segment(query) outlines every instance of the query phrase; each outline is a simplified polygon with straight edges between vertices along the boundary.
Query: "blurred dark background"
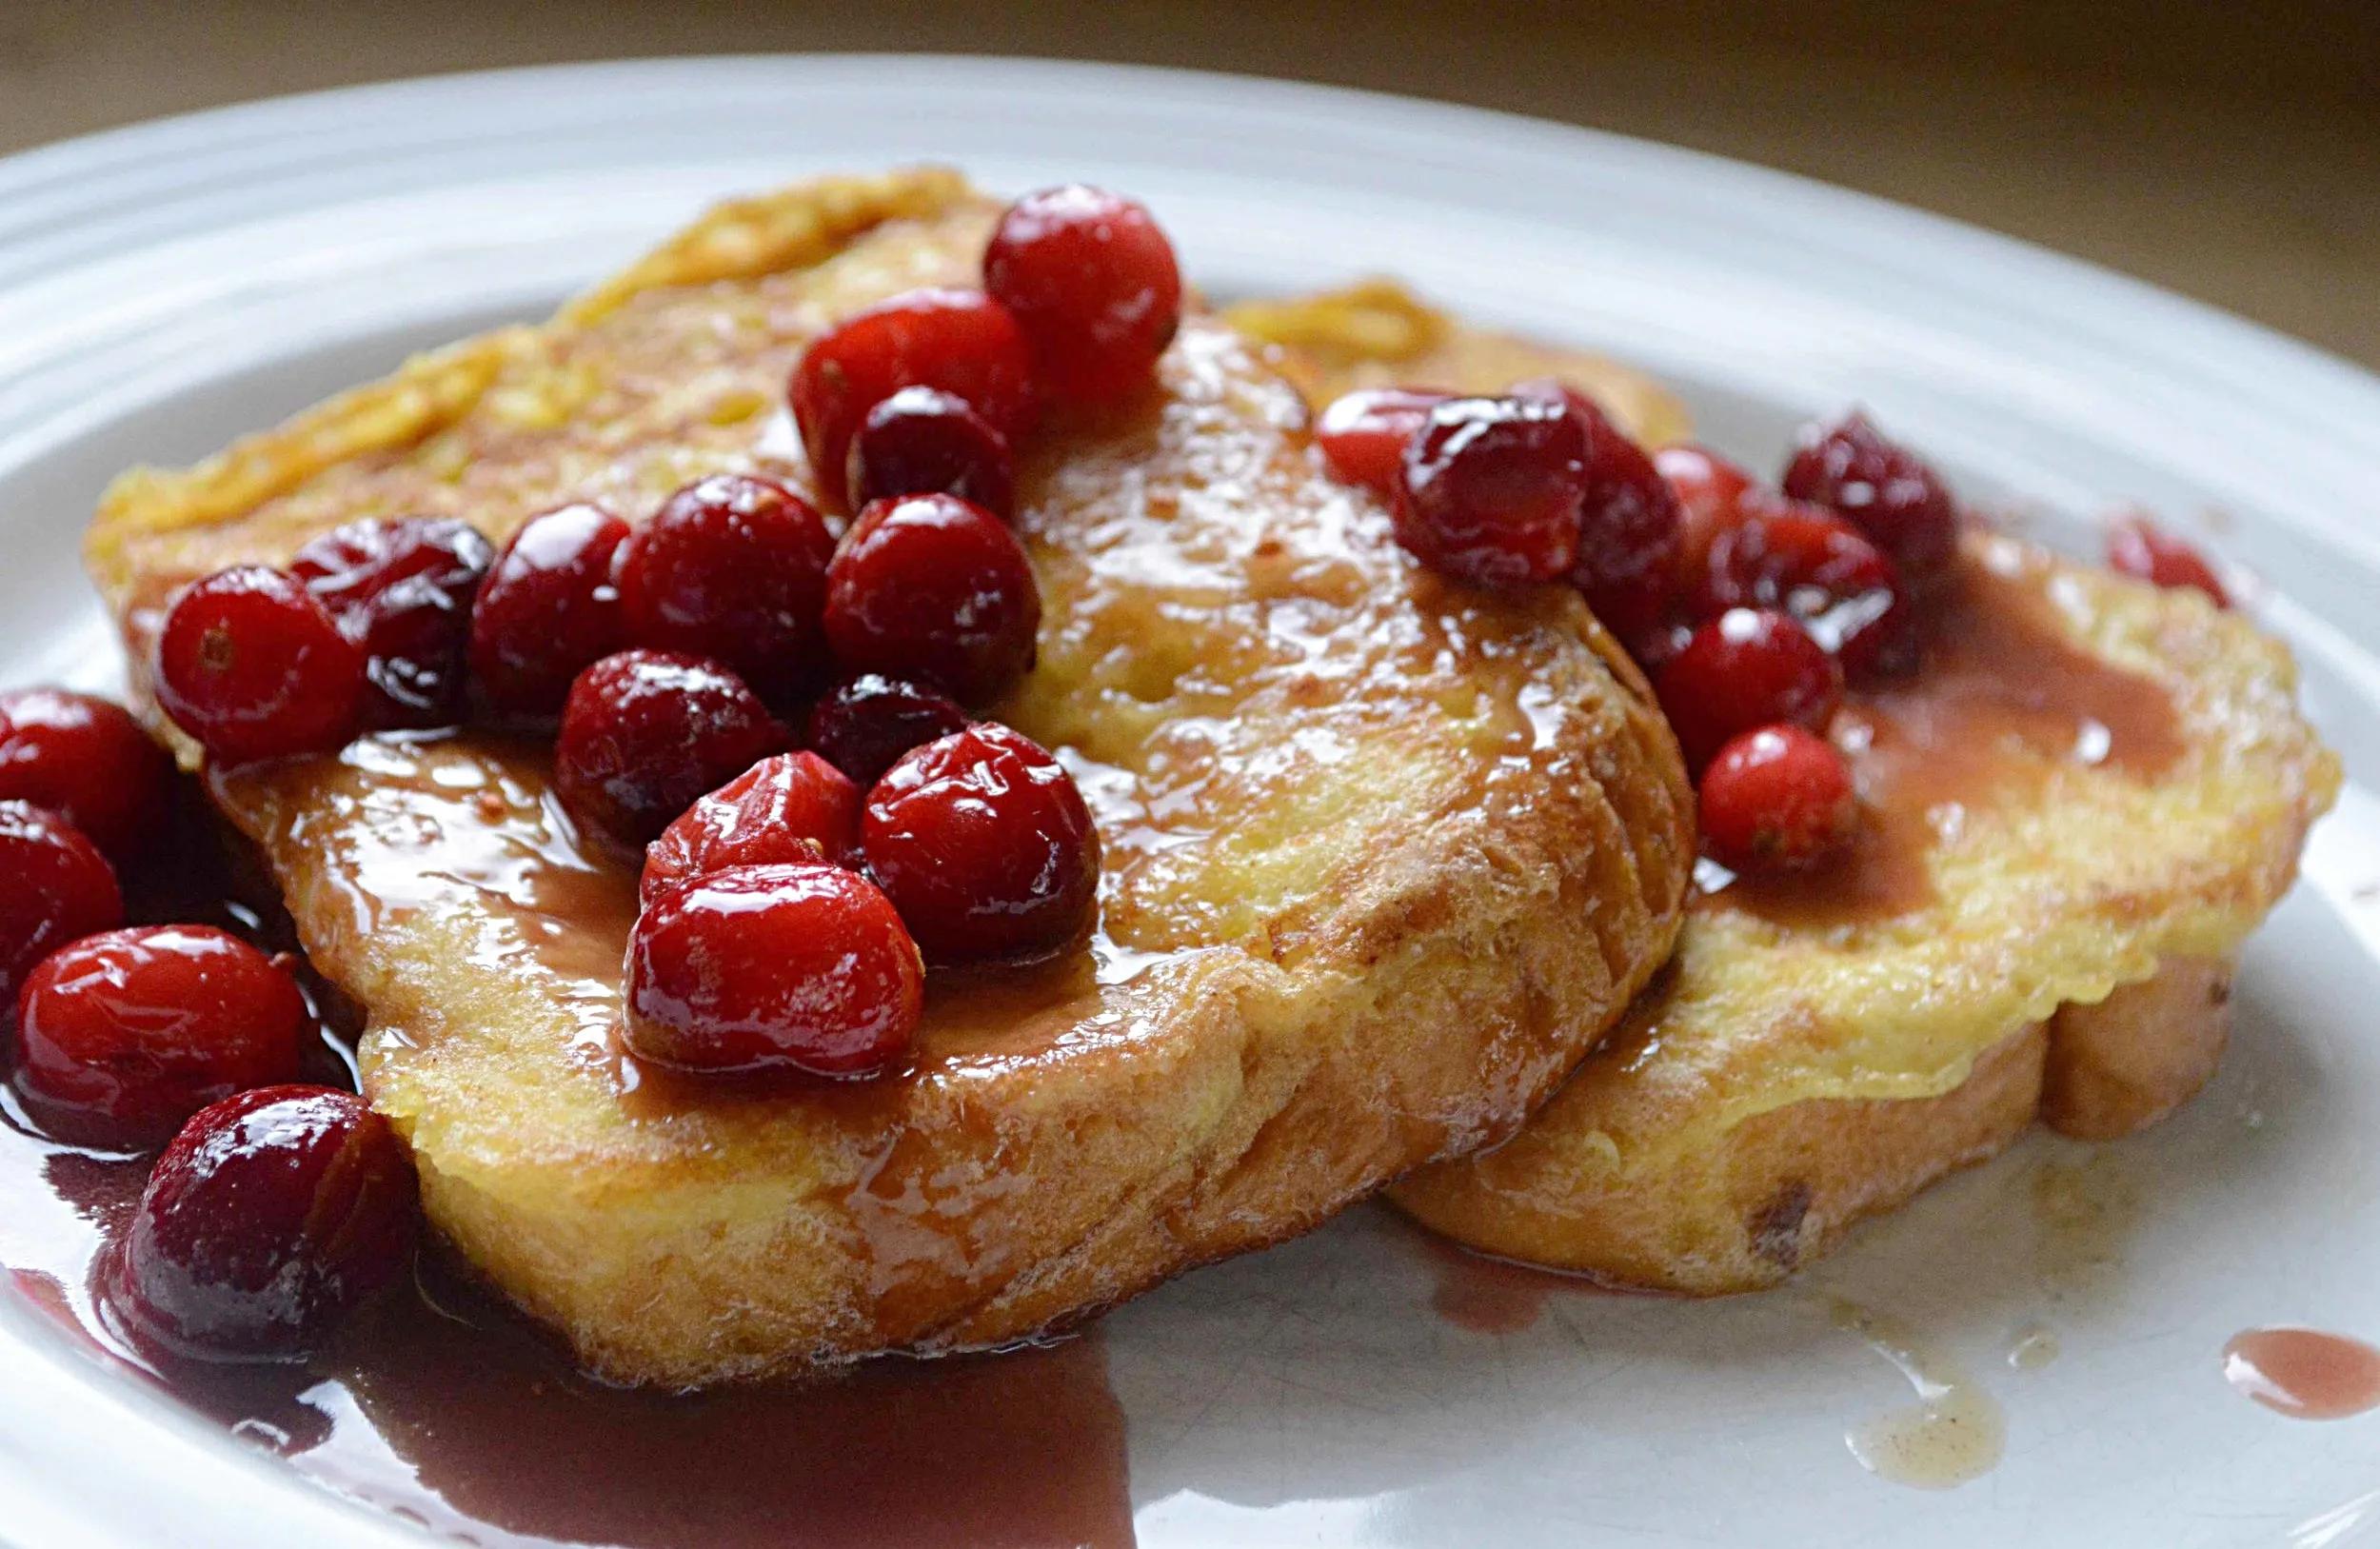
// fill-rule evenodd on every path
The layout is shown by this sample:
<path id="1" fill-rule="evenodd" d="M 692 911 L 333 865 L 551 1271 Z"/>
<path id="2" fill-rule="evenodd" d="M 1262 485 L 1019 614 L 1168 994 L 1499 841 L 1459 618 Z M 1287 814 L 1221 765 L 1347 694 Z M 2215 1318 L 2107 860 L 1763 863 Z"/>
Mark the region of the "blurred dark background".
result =
<path id="1" fill-rule="evenodd" d="M 1013 0 L 1003 7 L 905 0 L 609 0 L 505 6 L 475 0 L 311 5 L 295 0 L 0 0 L 0 151 L 173 111 L 282 92 L 438 71 L 624 55 L 775 50 L 916 50 L 1031 54 L 1156 63 L 1339 83 L 1501 108 L 1654 138 L 1782 168 L 1973 221 L 2133 272 L 2380 367 L 2380 0 L 2328 0 L 2263 7 L 2206 0 L 2033 0 L 1996 5 L 1942 5 L 1924 0 L 1696 0 L 1640 5 L 1293 0 Z"/>

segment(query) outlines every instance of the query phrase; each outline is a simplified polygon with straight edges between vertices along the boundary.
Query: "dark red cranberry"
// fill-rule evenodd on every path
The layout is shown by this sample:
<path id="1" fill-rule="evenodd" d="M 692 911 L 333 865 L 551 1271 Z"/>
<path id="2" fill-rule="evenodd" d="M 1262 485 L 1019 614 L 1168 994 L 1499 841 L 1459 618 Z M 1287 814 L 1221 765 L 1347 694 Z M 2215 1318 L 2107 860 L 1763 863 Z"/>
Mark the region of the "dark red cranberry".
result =
<path id="1" fill-rule="evenodd" d="M 962 707 L 943 694 L 923 685 L 866 672 L 843 682 L 820 699 L 809 713 L 804 740 L 810 747 L 864 789 L 910 749 L 967 726 L 971 719 Z"/>
<path id="2" fill-rule="evenodd" d="M 1493 587 L 1557 580 L 1568 571 L 1577 556 L 1580 503 L 1586 490 L 1587 432 L 1580 421 L 1558 404 L 1514 398 L 1459 398 L 1436 407 L 1403 452 L 1403 487 L 1394 506 L 1397 535 L 1405 547 L 1432 568 L 1461 581 Z"/>
<path id="3" fill-rule="evenodd" d="M 197 1112 L 159 1156 L 115 1258 L 103 1274 L 102 1294 L 120 1323 L 138 1340 L 182 1355 L 222 1359 L 297 1359 L 309 1352 L 338 1319 L 374 1292 L 400 1281 L 409 1267 L 418 1226 L 418 1186 L 411 1157 L 392 1126 L 353 1093 L 315 1086 L 277 1085 L 242 1092 Z"/>
<path id="4" fill-rule="evenodd" d="M 1697 444 L 1683 444 L 1661 447 L 1654 455 L 1655 466 L 1678 499 L 1682 523 L 1677 562 L 1682 585 L 1691 591 L 1702 586 L 1711 544 L 1722 532 L 1777 504 L 1743 468 Z"/>
<path id="5" fill-rule="evenodd" d="M 1040 745 L 1005 725 L 982 723 L 917 748 L 898 762 L 869 792 L 863 813 L 863 848 L 869 869 L 893 901 L 929 959 L 939 963 L 1047 953 L 1079 935 L 1096 902 L 1100 866 L 1098 835 L 1075 781 L 1062 765 Z"/>
<path id="6" fill-rule="evenodd" d="M 720 474 L 702 479 L 676 491 L 650 521 L 632 534 L 619 559 L 618 587 L 629 635 L 640 645 L 702 655 L 729 665 L 767 698 L 784 697 L 817 675 L 821 665 L 820 617 L 834 537 L 817 509 L 775 481 L 747 474 Z"/>
<path id="7" fill-rule="evenodd" d="M 1578 551 L 1569 578 L 1606 626 L 1626 641 L 1643 638 L 1669 615 L 1676 591 L 1676 566 L 1684 522 L 1677 496 L 1643 449 L 1612 423 L 1586 394 L 1556 379 L 1539 377 L 1512 387 L 1512 396 L 1560 405 L 1579 421 L 1587 436 L 1586 482 L 1580 504 Z"/>
<path id="8" fill-rule="evenodd" d="M 58 813 L 118 861 L 139 853 L 155 834 L 172 798 L 172 762 L 122 706 L 104 699 L 56 688 L 39 687 L 0 692 L 0 800 L 24 801 Z"/>
<path id="9" fill-rule="evenodd" d="M 861 792 L 849 778 L 812 751 L 772 755 L 717 790 L 701 798 L 647 848 L 640 887 L 641 899 L 647 904 L 681 881 L 731 867 L 797 863 L 857 864 Z"/>
<path id="10" fill-rule="evenodd" d="M 163 1144 L 197 1110 L 241 1090 L 297 1080 L 308 1008 L 295 980 L 265 954 L 221 930 L 203 925 L 164 925 L 114 930 L 78 940 L 51 954 L 26 979 L 18 1004 L 18 1037 L 12 1079 L 37 1122 L 62 1140 L 126 1149 L 146 1149 Z"/>
<path id="11" fill-rule="evenodd" d="M 53 950 L 81 937 L 112 928 L 123 922 L 123 901 L 116 875 L 103 854 L 88 837 L 54 813 L 22 801 L 0 801 L 0 1006 L 12 1012 L 24 979 Z"/>
<path id="12" fill-rule="evenodd" d="M 2107 551 L 2110 566 L 2118 572 L 2168 588 L 2187 587 L 2200 590 L 2222 607 L 2230 607 L 2231 598 L 2212 566 L 2193 545 L 2167 533 L 2144 517 L 2133 516 L 2120 520 L 2108 531 Z"/>
<path id="13" fill-rule="evenodd" d="M 1009 521 L 1015 516 L 1013 461 L 1005 437 L 963 400 L 932 387 L 903 387 L 870 409 L 852 440 L 847 473 L 848 497 L 854 507 L 902 495 L 939 492 L 955 494 Z"/>
<path id="14" fill-rule="evenodd" d="M 1366 488 L 1384 501 L 1393 501 L 1401 487 L 1404 451 L 1434 409 L 1456 395 L 1413 387 L 1360 389 L 1344 394 L 1326 407 L 1316 423 L 1315 440 L 1334 479 Z"/>
<path id="15" fill-rule="evenodd" d="M 354 734 L 367 684 L 364 652 L 344 634 L 323 603 L 292 577 L 262 566 L 247 566 L 219 572 L 185 587 L 171 606 L 157 643 L 153 681 L 158 705 L 215 759 L 232 764 L 335 749 Z"/>
<path id="16" fill-rule="evenodd" d="M 1838 853 L 1854 834 L 1858 816 L 1855 791 L 1847 763 L 1830 742 L 1797 725 L 1778 725 L 1745 732 L 1724 745 L 1704 773 L 1699 784 L 1699 809 L 1704 845 L 1716 860 L 1740 873 L 1786 870 L 1815 866 Z"/>
<path id="17" fill-rule="evenodd" d="M 1041 610 L 1038 584 L 1019 540 L 996 516 L 955 496 L 937 494 L 880 502 L 867 507 L 846 534 L 829 572 L 824 628 L 836 657 L 846 669 L 930 681 L 969 705 L 987 702 L 1030 668 L 1035 659 Z"/>
<path id="18" fill-rule="evenodd" d="M 692 655 L 642 649 L 619 653 L 590 665 L 574 684 L 564 711 L 555 752 L 554 786 L 571 819 L 591 836 L 621 852 L 639 853 L 697 800 L 790 743 L 790 735 L 743 680 L 716 662 Z"/>
<path id="19" fill-rule="evenodd" d="M 1772 610 L 1736 608 L 1703 625 L 1660 673 L 1659 699 L 1692 768 L 1701 768 L 1724 744 L 1741 733 L 1769 724 L 1789 723 L 1822 732 L 1842 701 L 1842 673 L 1835 660 L 1792 616 Z"/>
<path id="20" fill-rule="evenodd" d="M 871 408 L 902 388 L 922 386 L 950 393 L 969 404 L 1013 447 L 1031 429 L 1038 403 L 1031 350 L 1024 334 L 1005 307 L 980 291 L 934 289 L 910 292 L 849 319 L 812 344 L 792 374 L 789 401 L 821 490 L 830 501 L 848 506 L 845 479 L 850 444 Z"/>
<path id="21" fill-rule="evenodd" d="M 1175 254 L 1165 233 L 1146 209 L 1136 202 L 1088 186 L 1071 185 L 1030 193 L 1006 210 L 986 249 L 983 268 L 986 290 L 1009 309 L 1031 341 L 1041 383 L 1054 397 L 1077 403 L 1097 403 L 1128 394 L 1150 381 L 1156 363 L 1178 330 L 1181 308 L 1181 281 Z"/>
<path id="22" fill-rule="evenodd" d="M 1833 427 L 1808 426 L 1783 474 L 1781 488 L 1786 496 L 1831 508 L 1854 525 L 1900 568 L 1903 574 L 1922 585 L 1946 570 L 1956 555 L 1958 516 L 1954 498 L 1931 467 L 1909 450 L 1884 437 L 1863 414 L 1854 412 Z"/>
<path id="23" fill-rule="evenodd" d="M 615 580 L 616 556 L 629 535 L 628 524 L 597 506 L 582 502 L 535 515 L 517 530 L 497 557 L 480 591 L 471 623 L 468 665 L 490 706 L 506 716 L 537 719 L 557 715 L 578 673 L 627 644 Z"/>
<path id="24" fill-rule="evenodd" d="M 323 603 L 346 634 L 364 650 L 373 692 L 367 700 L 365 717 L 376 725 L 425 726 L 450 724 L 461 717 L 473 603 L 493 556 L 493 547 L 478 530 L 460 520 L 416 518 L 351 523 L 305 545 L 292 560 L 288 570 Z"/>
<path id="25" fill-rule="evenodd" d="M 875 884 L 851 870 L 820 864 L 743 865 L 687 880 L 663 893 L 645 907 L 632 932 L 626 964 L 625 1043 L 637 1057 L 680 1068 L 719 1073 L 790 1068 L 820 1076 L 853 1077 L 878 1073 L 902 1061 L 914 1038 L 922 1009 L 923 971 L 919 949 L 893 905 Z"/>
<path id="26" fill-rule="evenodd" d="M 1774 608 L 1794 615 L 1839 662 L 1852 682 L 1908 668 L 1914 655 L 1914 616 L 1899 571 L 1876 547 L 1840 519 L 1803 507 L 1755 517 L 1720 533 L 1712 544 L 1701 609 L 1707 618 L 1733 607 Z"/>

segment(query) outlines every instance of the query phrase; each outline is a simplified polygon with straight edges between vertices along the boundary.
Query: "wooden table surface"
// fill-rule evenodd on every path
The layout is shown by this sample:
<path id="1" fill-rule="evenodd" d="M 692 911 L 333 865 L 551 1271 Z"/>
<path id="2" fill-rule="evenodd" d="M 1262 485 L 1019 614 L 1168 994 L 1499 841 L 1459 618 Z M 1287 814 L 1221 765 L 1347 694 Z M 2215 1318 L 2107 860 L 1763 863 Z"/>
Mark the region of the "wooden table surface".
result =
<path id="1" fill-rule="evenodd" d="M 1530 112 L 1761 162 L 1951 214 L 2124 269 L 2380 367 L 2380 2 L 2342 0 L 2256 9 L 2199 0 L 2040 0 L 1958 8 L 1913 0 L 1689 0 L 1635 8 L 1510 0 L 1496 4 L 1247 0 L 1225 4 L 1121 0 L 1015 0 L 1002 8 L 909 0 L 691 0 L 506 6 L 477 0 L 338 5 L 282 0 L 0 0 L 0 151 L 173 111 L 282 92 L 420 73 L 583 58 L 711 51 L 922 50 L 1131 60 L 1343 83 Z"/>

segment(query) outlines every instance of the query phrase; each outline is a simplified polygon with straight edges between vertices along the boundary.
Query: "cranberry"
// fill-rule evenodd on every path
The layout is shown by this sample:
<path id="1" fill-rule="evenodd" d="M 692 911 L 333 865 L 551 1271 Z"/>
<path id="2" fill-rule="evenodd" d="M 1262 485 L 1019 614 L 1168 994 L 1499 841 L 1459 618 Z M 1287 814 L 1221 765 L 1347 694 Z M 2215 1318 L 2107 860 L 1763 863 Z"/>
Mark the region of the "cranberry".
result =
<path id="1" fill-rule="evenodd" d="M 172 798 L 172 762 L 122 706 L 100 698 L 55 688 L 40 687 L 0 692 L 0 800 L 24 801 L 56 812 L 119 861 L 138 853 L 156 831 Z"/>
<path id="2" fill-rule="evenodd" d="M 1837 658 L 1852 681 L 1908 667 L 1914 649 L 1912 613 L 1897 567 L 1860 534 L 1841 520 L 1799 507 L 1755 517 L 1720 533 L 1711 546 L 1702 607 L 1706 617 L 1733 607 L 1778 608 L 1795 616 Z"/>
<path id="3" fill-rule="evenodd" d="M 535 719 L 558 715 L 574 679 L 584 668 L 627 643 L 614 576 L 617 554 L 630 534 L 627 524 L 596 505 L 571 504 L 532 517 L 515 532 L 496 559 L 479 593 L 471 622 L 468 658 L 471 670 L 489 704 L 503 714 Z"/>
<path id="4" fill-rule="evenodd" d="M 0 800 L 0 1007 L 13 1010 L 22 982 L 50 952 L 75 939 L 117 926 L 123 919 L 123 899 L 114 871 L 93 842 L 56 814 L 24 802 Z"/>
<path id="5" fill-rule="evenodd" d="M 821 645 L 820 620 L 827 565 L 834 552 L 834 537 L 818 509 L 772 480 L 746 474 L 720 474 L 702 479 L 674 492 L 648 524 L 634 532 L 620 555 L 617 585 L 630 638 L 640 645 L 704 655 L 730 666 L 767 697 L 788 695 L 816 671 Z"/>
<path id="6" fill-rule="evenodd" d="M 845 668 L 930 681 L 967 704 L 988 701 L 1034 665 L 1041 610 L 1038 583 L 1017 536 L 992 514 L 954 495 L 933 494 L 879 502 L 865 509 L 846 535 L 829 571 L 824 627 L 836 656 Z"/>
<path id="7" fill-rule="evenodd" d="M 1791 498 L 1830 507 L 1854 524 L 1913 580 L 1923 583 L 1945 571 L 1956 555 L 1958 508 L 1947 487 L 1923 460 L 1883 436 L 1864 415 L 1854 412 L 1833 427 L 1807 427 L 1780 482 L 1783 492 Z"/>
<path id="8" fill-rule="evenodd" d="M 203 925 L 161 925 L 110 931 L 77 941 L 52 953 L 26 979 L 21 995 L 14 1082 L 44 1127 L 69 1141 L 134 1150 L 162 1145 L 196 1110 L 244 1089 L 297 1080 L 307 1007 L 296 981 L 265 954 L 221 930 Z"/>
<path id="9" fill-rule="evenodd" d="M 1696 444 L 1682 444 L 1661 447 L 1653 455 L 1656 467 L 1678 499 L 1682 523 L 1678 558 L 1679 573 L 1689 587 L 1699 587 L 1705 572 L 1710 546 L 1717 535 L 1775 504 L 1744 468 Z"/>
<path id="10" fill-rule="evenodd" d="M 354 1093 L 290 1083 L 253 1089 L 220 1101 L 192 1116 L 159 1157 L 101 1288 L 109 1306 L 134 1336 L 180 1354 L 232 1359 L 295 1359 L 306 1355 L 336 1320 L 372 1293 L 400 1280 L 409 1263 L 418 1225 L 418 1185 L 409 1153 L 392 1126 Z"/>
<path id="11" fill-rule="evenodd" d="M 957 495 L 1008 521 L 1015 517 L 1013 461 L 1005 437 L 962 399 L 928 387 L 903 387 L 870 409 L 851 442 L 847 473 L 848 499 L 856 506 L 907 494 L 942 492 Z"/>
<path id="12" fill-rule="evenodd" d="M 740 865 L 684 881 L 648 904 L 632 932 L 627 958 L 624 1041 L 635 1056 L 672 1066 L 713 1073 L 789 1068 L 823 1076 L 874 1075 L 902 1059 L 915 1036 L 923 1004 L 923 969 L 917 945 L 883 891 L 858 873 L 822 864 Z"/>
<path id="13" fill-rule="evenodd" d="M 1741 873 L 1811 867 L 1830 858 L 1848 843 L 1857 820 L 1857 803 L 1848 764 L 1831 743 L 1799 725 L 1757 727 L 1726 743 L 1703 774 L 1699 786 L 1699 811 L 1705 848 L 1724 864 Z"/>
<path id="14" fill-rule="evenodd" d="M 1017 321 L 1002 304 L 980 292 L 931 288 L 911 292 L 852 317 L 812 344 L 791 375 L 790 400 L 819 487 L 832 501 L 848 506 L 846 472 L 850 444 L 870 409 L 903 387 L 922 386 L 943 390 L 966 402 L 1013 446 L 1031 428 L 1038 403 L 1030 348 Z"/>
<path id="15" fill-rule="evenodd" d="M 736 866 L 802 862 L 852 865 L 858 857 L 860 790 L 849 778 L 816 754 L 807 751 L 774 755 L 699 801 L 676 820 L 647 850 L 639 892 L 646 905 L 681 881 Z"/>
<path id="16" fill-rule="evenodd" d="M 1096 902 L 1100 844 L 1089 813 L 1071 775 L 1042 747 L 1009 727 L 985 722 L 940 739 L 905 754 L 869 792 L 863 815 L 863 847 L 867 864 L 929 957 L 938 962 L 1023 956 L 1060 947 L 1081 931 Z"/>
<path id="17" fill-rule="evenodd" d="M 867 672 L 843 682 L 820 699 L 810 711 L 804 739 L 808 745 L 862 787 L 871 786 L 893 763 L 912 748 L 965 727 L 971 721 L 962 707 L 943 694 L 917 684 Z"/>
<path id="18" fill-rule="evenodd" d="M 1678 498 L 1648 454 L 1615 425 L 1584 393 L 1554 378 L 1539 378 L 1517 384 L 1510 391 L 1515 397 L 1559 405 L 1578 420 L 1587 438 L 1586 483 L 1580 505 L 1578 551 L 1569 577 L 1605 625 L 1625 639 L 1642 639 L 1665 618 L 1673 602 L 1683 520 Z"/>
<path id="19" fill-rule="evenodd" d="M 555 752 L 554 786 L 571 819 L 598 840 L 623 852 L 639 852 L 699 798 L 788 744 L 790 737 L 744 681 L 715 662 L 686 654 L 639 649 L 619 653 L 590 665 L 576 681 L 565 706 Z"/>
<path id="20" fill-rule="evenodd" d="M 459 520 L 418 518 L 351 523 L 305 545 L 291 561 L 289 574 L 305 584 L 364 652 L 373 691 L 365 713 L 376 725 L 408 726 L 445 725 L 460 718 L 473 603 L 493 556 L 492 546 L 477 529 Z"/>
<path id="21" fill-rule="evenodd" d="M 1357 390 L 1344 394 L 1326 407 L 1316 424 L 1315 438 L 1332 476 L 1342 482 L 1368 489 L 1384 501 L 1394 500 L 1401 486 L 1404 451 L 1435 408 L 1455 395 L 1424 388 L 1386 387 Z"/>
<path id="22" fill-rule="evenodd" d="M 235 764 L 336 748 L 354 733 L 367 685 L 365 654 L 342 632 L 326 606 L 294 578 L 262 566 L 247 566 L 221 571 L 185 587 L 171 606 L 155 648 L 154 691 L 161 709 L 218 760 Z"/>
<path id="23" fill-rule="evenodd" d="M 2190 587 L 2200 590 L 2220 606 L 2229 608 L 2231 600 L 2213 568 L 2194 546 L 2169 534 L 2145 518 L 2134 516 L 2122 519 L 2108 531 L 2107 551 L 2110 566 L 2119 572 L 2166 588 Z"/>
<path id="24" fill-rule="evenodd" d="M 1403 452 L 1403 487 L 1394 506 L 1398 538 L 1409 551 L 1438 571 L 1473 584 L 1507 586 L 1559 578 L 1577 559 L 1589 447 L 1583 424 L 1559 405 L 1526 399 L 1461 398 L 1437 406 Z"/>
<path id="25" fill-rule="evenodd" d="M 1009 309 L 1031 341 L 1041 382 L 1056 397 L 1090 404 L 1121 396 L 1149 382 L 1156 363 L 1178 330 L 1181 308 L 1181 281 L 1175 254 L 1164 232 L 1145 208 L 1134 201 L 1084 185 L 1069 185 L 1028 194 L 1006 210 L 987 247 L 983 266 L 986 289 Z"/>
<path id="26" fill-rule="evenodd" d="M 1838 664 L 1794 617 L 1777 611 L 1736 608 L 1703 625 L 1660 673 L 1659 697 L 1691 767 L 1701 768 L 1726 742 L 1747 730 L 1774 723 L 1790 723 L 1822 732 L 1842 700 L 1842 674 Z"/>

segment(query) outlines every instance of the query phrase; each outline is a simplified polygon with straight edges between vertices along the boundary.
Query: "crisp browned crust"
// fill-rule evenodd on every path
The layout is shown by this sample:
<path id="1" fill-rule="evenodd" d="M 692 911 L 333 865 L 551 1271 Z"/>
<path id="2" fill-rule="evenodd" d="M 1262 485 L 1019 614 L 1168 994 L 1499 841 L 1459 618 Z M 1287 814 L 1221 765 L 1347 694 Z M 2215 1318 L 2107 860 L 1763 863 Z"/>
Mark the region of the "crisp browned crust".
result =
<path id="1" fill-rule="evenodd" d="M 1109 974 L 1053 1000 L 938 984 L 939 1003 L 983 1010 L 930 1025 L 917 1073 L 870 1087 L 656 1103 L 624 1096 L 603 1035 L 616 1000 L 621 878 L 586 866 L 547 808 L 542 758 L 466 740 L 418 747 L 388 740 L 216 784 L 226 810 L 265 847 L 315 960 L 370 1009 L 366 1088 L 415 1145 L 431 1216 L 483 1272 L 610 1378 L 682 1385 L 882 1349 L 999 1343 L 1115 1301 L 1187 1266 L 1300 1232 L 1416 1164 L 1506 1137 L 1623 1009 L 1672 946 L 1691 865 L 1690 799 L 1673 743 L 1639 677 L 1570 596 L 1497 600 L 1435 582 L 1395 549 L 1380 511 L 1321 474 L 1296 395 L 1231 330 L 1193 318 L 1165 360 L 1161 391 L 1098 423 L 1060 427 L 1023 473 L 1021 522 L 1046 600 L 1041 666 L 999 714 L 1078 759 L 1101 818 Z M 91 541 L 92 568 L 131 628 L 177 579 L 238 559 L 276 559 L 337 520 L 404 509 L 461 515 L 498 536 L 548 503 L 600 497 L 634 519 L 682 479 L 727 467 L 808 477 L 767 412 L 803 344 L 835 316 L 913 285 L 967 279 L 993 211 L 944 173 L 815 185 L 726 209 L 553 323 L 434 358 L 476 363 L 466 391 L 436 363 L 332 405 L 188 475 L 139 475 L 111 492 Z"/>

